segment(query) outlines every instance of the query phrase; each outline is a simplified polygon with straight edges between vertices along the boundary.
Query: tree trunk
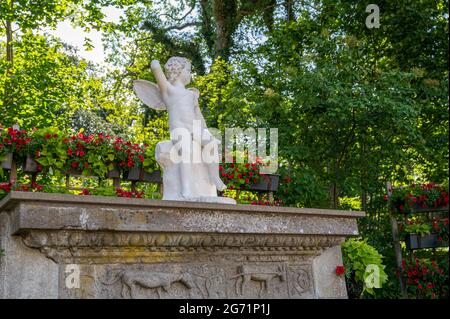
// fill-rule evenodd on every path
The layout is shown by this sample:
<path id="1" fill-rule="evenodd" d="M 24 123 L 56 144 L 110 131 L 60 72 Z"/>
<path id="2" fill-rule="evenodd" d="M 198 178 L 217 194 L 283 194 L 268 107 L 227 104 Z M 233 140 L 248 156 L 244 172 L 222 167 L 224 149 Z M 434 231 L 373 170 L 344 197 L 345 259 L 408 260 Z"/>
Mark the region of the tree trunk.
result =
<path id="1" fill-rule="evenodd" d="M 215 0 L 213 6 L 213 12 L 216 22 L 216 27 L 217 37 L 215 45 L 215 58 L 220 56 L 227 62 L 230 55 L 230 49 L 232 45 L 232 36 L 236 29 L 238 23 L 237 19 L 237 5 L 235 0 Z"/>
<path id="2" fill-rule="evenodd" d="M 363 189 L 361 195 L 361 207 L 363 211 L 366 211 L 367 205 L 367 193 L 365 189 Z"/>
<path id="3" fill-rule="evenodd" d="M 294 0 L 285 0 L 283 4 L 285 8 L 286 20 L 290 22 L 295 20 L 295 18 L 293 10 Z"/>
<path id="4" fill-rule="evenodd" d="M 206 43 L 210 57 L 214 57 L 215 46 L 214 48 L 215 40 L 215 36 L 213 27 L 211 7 L 210 6 L 210 2 L 207 0 L 201 0 L 200 3 L 201 8 L 202 24 L 200 30 Z"/>
<path id="5" fill-rule="evenodd" d="M 337 183 L 335 182 L 332 183 L 330 190 L 330 200 L 331 208 L 336 210 L 339 204 L 338 197 L 338 190 Z"/>
<path id="6" fill-rule="evenodd" d="M 12 44 L 13 38 L 12 25 L 11 21 L 6 21 L 6 55 L 8 64 L 7 67 L 10 70 L 13 64 L 13 51 Z"/>
<path id="7" fill-rule="evenodd" d="M 13 37 L 12 24 L 11 20 L 7 20 L 5 23 L 6 29 L 6 50 L 7 62 L 9 62 L 7 66 L 8 70 L 12 68 L 13 62 L 13 49 L 12 45 Z M 10 14 L 12 14 L 13 10 L 13 0 L 9 0 L 9 6 Z"/>

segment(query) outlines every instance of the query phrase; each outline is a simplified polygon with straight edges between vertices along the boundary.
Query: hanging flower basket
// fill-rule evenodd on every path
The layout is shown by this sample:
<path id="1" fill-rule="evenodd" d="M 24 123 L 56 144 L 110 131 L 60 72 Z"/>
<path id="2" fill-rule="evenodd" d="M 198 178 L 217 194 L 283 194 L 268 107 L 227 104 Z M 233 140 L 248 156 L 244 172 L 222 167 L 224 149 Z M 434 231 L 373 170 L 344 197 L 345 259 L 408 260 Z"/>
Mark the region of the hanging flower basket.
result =
<path id="1" fill-rule="evenodd" d="M 392 189 L 392 194 L 390 197 L 391 206 L 393 210 L 399 213 L 407 214 L 427 212 L 443 211 L 448 210 L 449 204 L 449 193 L 447 188 L 433 183 L 427 183 L 427 184 L 407 186 L 408 187 L 401 187 Z M 386 200 L 390 198 L 387 196 Z"/>
<path id="2" fill-rule="evenodd" d="M 411 234 L 407 234 L 405 239 L 406 247 L 409 250 L 413 250 L 425 248 L 433 248 L 447 246 L 449 242 L 445 243 L 439 236 L 440 235 L 435 233 L 423 235 L 421 235 L 413 233 Z"/>
<path id="3" fill-rule="evenodd" d="M 249 189 L 251 190 L 258 191 L 269 191 L 276 192 L 278 189 L 279 185 L 279 181 L 280 175 L 278 174 L 261 174 L 260 176 L 260 180 L 258 183 L 251 185 Z"/>
<path id="4" fill-rule="evenodd" d="M 10 170 L 12 168 L 13 158 L 13 152 L 6 154 L 2 162 L 1 163 L 2 168 Z"/>
<path id="5" fill-rule="evenodd" d="M 114 178 L 120 178 L 120 171 L 115 163 L 112 163 L 113 164 L 113 168 L 107 172 L 107 178 L 113 179 Z M 108 167 L 111 163 L 107 163 L 107 165 Z"/>
<path id="6" fill-rule="evenodd" d="M 26 173 L 36 173 L 38 170 L 38 163 L 33 159 L 31 155 L 27 155 L 25 162 L 23 165 L 23 171 Z"/>

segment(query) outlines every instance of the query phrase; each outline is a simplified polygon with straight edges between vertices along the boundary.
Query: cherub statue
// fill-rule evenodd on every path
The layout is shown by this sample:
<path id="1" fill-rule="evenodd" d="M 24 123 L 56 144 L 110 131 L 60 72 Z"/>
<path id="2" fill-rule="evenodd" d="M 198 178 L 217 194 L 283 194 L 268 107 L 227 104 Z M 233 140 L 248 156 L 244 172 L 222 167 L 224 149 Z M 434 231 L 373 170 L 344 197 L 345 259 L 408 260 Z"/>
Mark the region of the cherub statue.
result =
<path id="1" fill-rule="evenodd" d="M 184 148 L 180 142 L 179 135 L 173 133 L 183 128 L 189 135 L 190 142 L 201 148 L 205 147 L 209 143 L 219 143 L 208 130 L 198 104 L 199 92 L 196 88 L 185 89 L 185 86 L 191 82 L 191 64 L 188 59 L 180 57 L 172 57 L 167 62 L 165 66 L 167 78 L 161 68 L 159 61 L 151 61 L 151 68 L 158 84 L 143 80 L 134 80 L 134 88 L 137 95 L 144 104 L 156 110 L 167 110 L 169 115 L 169 128 L 171 132 L 171 140 L 158 143 L 155 153 L 156 159 L 163 169 L 164 199 L 198 200 L 203 201 L 207 198 L 217 197 L 217 190 L 222 191 L 227 187 L 219 177 L 219 155 L 216 150 L 213 161 L 196 163 L 192 162 L 175 163 L 171 155 L 174 149 L 180 154 L 184 153 L 190 156 L 192 147 Z M 193 136 L 195 124 L 200 124 L 200 138 L 196 140 Z"/>

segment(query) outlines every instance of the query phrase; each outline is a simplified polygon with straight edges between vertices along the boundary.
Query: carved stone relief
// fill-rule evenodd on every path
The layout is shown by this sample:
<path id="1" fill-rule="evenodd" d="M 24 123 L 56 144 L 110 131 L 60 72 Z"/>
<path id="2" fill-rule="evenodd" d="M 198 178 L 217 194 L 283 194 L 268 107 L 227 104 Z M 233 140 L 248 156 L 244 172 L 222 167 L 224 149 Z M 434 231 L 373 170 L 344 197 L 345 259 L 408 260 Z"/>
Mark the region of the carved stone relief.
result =
<path id="1" fill-rule="evenodd" d="M 164 265 L 160 264 L 146 265 L 81 265 L 80 277 L 82 283 L 80 289 L 70 289 L 63 285 L 60 288 L 64 297 L 91 298 L 153 299 L 182 299 L 186 298 L 205 299 L 228 298 L 314 298 L 311 265 L 307 263 L 303 264 L 295 264 L 266 262 L 268 263 L 245 263 L 239 264 L 233 263 L 222 266 L 210 263 L 204 264 L 178 264 Z M 61 278 L 63 284 L 65 278 Z"/>

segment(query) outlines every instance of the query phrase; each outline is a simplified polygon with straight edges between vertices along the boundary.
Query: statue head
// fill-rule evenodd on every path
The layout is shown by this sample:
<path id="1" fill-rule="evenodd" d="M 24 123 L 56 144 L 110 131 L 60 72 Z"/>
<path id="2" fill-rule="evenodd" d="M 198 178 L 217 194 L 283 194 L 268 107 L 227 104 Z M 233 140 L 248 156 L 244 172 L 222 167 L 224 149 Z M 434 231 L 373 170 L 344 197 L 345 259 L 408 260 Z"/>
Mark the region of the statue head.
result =
<path id="1" fill-rule="evenodd" d="M 191 63 L 188 59 L 181 57 L 171 57 L 165 64 L 166 75 L 170 83 L 174 83 L 178 79 L 185 85 L 189 84 L 191 79 Z"/>

